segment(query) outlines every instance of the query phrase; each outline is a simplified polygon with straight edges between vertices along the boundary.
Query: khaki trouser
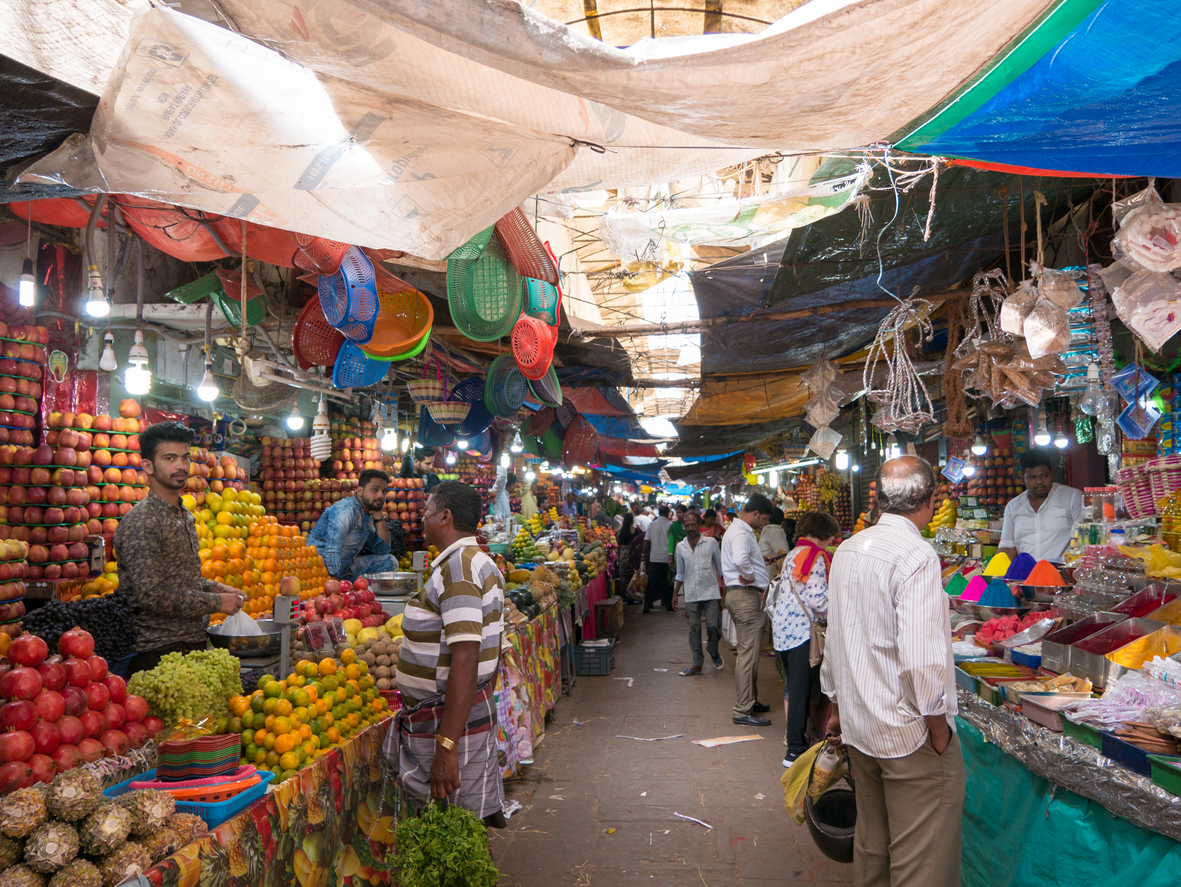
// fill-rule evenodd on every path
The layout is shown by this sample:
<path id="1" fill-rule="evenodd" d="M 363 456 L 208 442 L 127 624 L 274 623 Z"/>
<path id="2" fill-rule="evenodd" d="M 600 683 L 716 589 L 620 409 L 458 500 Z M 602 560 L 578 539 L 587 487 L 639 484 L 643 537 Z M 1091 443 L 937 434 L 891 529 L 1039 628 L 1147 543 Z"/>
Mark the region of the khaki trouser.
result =
<path id="1" fill-rule="evenodd" d="M 961 826 L 966 777 L 959 739 L 954 736 L 942 755 L 937 754 L 929 739 L 919 750 L 905 757 L 893 759 L 873 758 L 848 745 L 855 784 L 857 815 L 855 834 L 853 883 L 859 887 L 959 887 L 961 863 Z"/>
<path id="2" fill-rule="evenodd" d="M 724 603 L 734 623 L 737 635 L 736 684 L 736 703 L 733 710 L 734 716 L 739 717 L 752 714 L 753 707 L 757 700 L 756 689 L 760 650 L 763 627 L 766 620 L 762 605 L 762 595 L 758 589 L 746 587 L 735 587 L 727 590 Z"/>

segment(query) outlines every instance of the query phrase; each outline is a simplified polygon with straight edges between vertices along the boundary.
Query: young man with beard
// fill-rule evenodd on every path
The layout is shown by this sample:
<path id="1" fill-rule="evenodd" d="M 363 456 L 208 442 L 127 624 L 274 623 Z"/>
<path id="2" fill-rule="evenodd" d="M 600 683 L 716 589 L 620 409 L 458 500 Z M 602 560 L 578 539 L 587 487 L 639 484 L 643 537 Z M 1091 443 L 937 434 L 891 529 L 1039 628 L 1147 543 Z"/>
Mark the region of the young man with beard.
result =
<path id="1" fill-rule="evenodd" d="M 353 496 L 340 500 L 324 511 L 308 536 L 308 545 L 316 548 L 329 574 L 338 579 L 351 580 L 367 574 L 398 571 L 397 563 L 391 553 L 389 529 L 382 516 L 389 479 L 388 473 L 375 469 L 367 469 L 360 474 L 358 489 Z"/>

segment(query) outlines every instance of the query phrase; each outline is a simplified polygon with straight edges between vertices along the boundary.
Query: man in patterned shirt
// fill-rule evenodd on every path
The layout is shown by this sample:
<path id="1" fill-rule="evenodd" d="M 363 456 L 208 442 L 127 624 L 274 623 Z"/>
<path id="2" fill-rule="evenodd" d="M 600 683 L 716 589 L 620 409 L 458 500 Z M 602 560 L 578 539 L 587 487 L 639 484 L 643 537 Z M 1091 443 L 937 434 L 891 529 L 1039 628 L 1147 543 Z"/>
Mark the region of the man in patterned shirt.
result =
<path id="1" fill-rule="evenodd" d="M 209 615 L 215 613 L 234 614 L 241 608 L 243 597 L 235 588 L 202 577 L 194 517 L 179 502 L 188 475 L 193 431 L 180 423 L 168 422 L 151 425 L 140 437 L 142 466 L 151 486 L 149 496 L 138 504 L 121 520 L 113 542 L 120 570 L 121 592 L 128 596 L 135 614 L 139 650 L 129 666 L 128 675 L 155 667 L 164 654 L 206 649 Z"/>
<path id="2" fill-rule="evenodd" d="M 493 690 L 498 668 L 503 625 L 504 579 L 492 559 L 480 549 L 474 536 L 482 514 L 481 494 L 468 484 L 446 480 L 430 493 L 423 517 L 424 541 L 441 551 L 432 564 L 433 571 L 418 598 L 408 604 L 403 619 L 404 640 L 395 676 L 406 706 L 396 715 L 395 728 L 387 733 L 385 752 L 406 791 L 422 805 L 430 798 L 447 799 L 497 826 L 503 826 L 503 794 L 496 742 L 496 712 Z"/>

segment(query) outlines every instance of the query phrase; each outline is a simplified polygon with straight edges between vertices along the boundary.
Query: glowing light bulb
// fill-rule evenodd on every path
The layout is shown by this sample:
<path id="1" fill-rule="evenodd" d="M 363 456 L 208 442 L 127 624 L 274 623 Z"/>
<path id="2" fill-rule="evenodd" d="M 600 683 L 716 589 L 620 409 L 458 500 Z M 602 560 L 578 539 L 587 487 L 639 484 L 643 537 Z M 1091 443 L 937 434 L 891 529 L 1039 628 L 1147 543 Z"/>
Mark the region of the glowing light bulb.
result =
<path id="1" fill-rule="evenodd" d="M 397 446 L 398 442 L 397 434 L 395 430 L 391 428 L 387 428 L 380 442 L 381 450 L 389 452 L 395 450 Z"/>
<path id="2" fill-rule="evenodd" d="M 1035 444 L 1040 447 L 1048 446 L 1051 442 L 1051 436 L 1047 428 L 1044 416 L 1040 420 L 1033 439 Z"/>
<path id="3" fill-rule="evenodd" d="M 502 453 L 500 460 L 500 465 L 505 468 L 508 468 L 511 464 L 511 456 L 507 453 Z"/>
<path id="4" fill-rule="evenodd" d="M 212 371 L 212 361 L 207 358 L 205 368 L 205 372 L 203 378 L 197 388 L 198 397 L 204 401 L 209 402 L 216 400 L 220 393 L 218 388 L 217 383 Z"/>
<path id="5" fill-rule="evenodd" d="M 110 312 L 110 304 L 106 296 L 102 279 L 98 272 L 97 266 L 91 265 L 89 268 L 88 289 L 87 301 L 85 307 L 88 316 L 99 318 L 108 316 Z"/>
<path id="6" fill-rule="evenodd" d="M 35 302 L 35 289 L 34 266 L 31 258 L 26 257 L 23 262 L 22 271 L 19 277 L 18 288 L 19 303 L 21 307 L 32 307 Z"/>
<path id="7" fill-rule="evenodd" d="M 971 477 L 975 475 L 976 471 L 975 466 L 969 463 L 964 466 L 963 473 L 964 477 Z"/>
<path id="8" fill-rule="evenodd" d="M 408 435 L 402 439 L 401 450 L 406 453 L 410 447 L 410 439 Z"/>
<path id="9" fill-rule="evenodd" d="M 128 393 L 134 395 L 144 395 L 150 392 L 151 384 L 151 371 L 138 363 L 133 363 L 125 370 L 124 385 Z"/>
<path id="10" fill-rule="evenodd" d="M 456 452 L 452 451 L 447 454 L 445 462 L 449 465 L 454 465 L 457 460 Z"/>
<path id="11" fill-rule="evenodd" d="M 536 479 L 537 475 L 534 470 L 531 469 L 526 472 L 526 480 L 532 481 Z"/>
<path id="12" fill-rule="evenodd" d="M 849 468 L 850 461 L 848 452 L 844 450 L 838 450 L 835 459 L 835 465 L 838 470 L 845 470 Z"/>
<path id="13" fill-rule="evenodd" d="M 1055 447 L 1060 449 L 1064 449 L 1068 447 L 1069 441 L 1063 430 L 1059 428 L 1053 442 Z"/>
<path id="14" fill-rule="evenodd" d="M 988 451 L 988 447 L 980 435 L 977 435 L 971 447 L 971 452 L 977 456 L 984 456 Z"/>
<path id="15" fill-rule="evenodd" d="M 469 447 L 469 442 L 465 439 L 461 438 L 457 440 L 456 445 L 460 450 L 465 450 Z"/>
<path id="16" fill-rule="evenodd" d="M 522 452 L 524 448 L 519 430 L 518 429 L 510 446 L 511 452 L 516 453 Z"/>
<path id="17" fill-rule="evenodd" d="M 303 428 L 304 424 L 304 417 L 299 413 L 297 404 L 292 409 L 291 413 L 287 416 L 286 421 L 287 428 L 293 431 L 297 431 Z"/>

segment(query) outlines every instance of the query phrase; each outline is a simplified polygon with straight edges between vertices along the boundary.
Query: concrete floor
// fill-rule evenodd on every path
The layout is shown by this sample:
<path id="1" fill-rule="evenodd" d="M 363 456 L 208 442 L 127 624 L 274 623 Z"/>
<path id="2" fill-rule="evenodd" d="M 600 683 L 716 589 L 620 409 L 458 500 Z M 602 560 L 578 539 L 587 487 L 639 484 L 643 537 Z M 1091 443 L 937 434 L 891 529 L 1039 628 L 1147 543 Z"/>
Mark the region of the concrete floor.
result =
<path id="1" fill-rule="evenodd" d="M 701 677 L 679 677 L 678 672 L 689 663 L 685 615 L 657 610 L 646 616 L 632 605 L 626 608 L 623 636 L 616 649 L 616 670 L 608 677 L 579 677 L 571 697 L 561 697 L 532 765 L 505 786 L 507 797 L 524 805 L 504 830 L 491 830 L 492 852 L 502 875 L 500 884 L 518 887 L 719 887 L 773 885 L 839 885 L 851 883 L 851 866 L 831 862 L 814 847 L 805 826 L 795 826 L 785 811 L 781 786 L 784 722 L 781 682 L 772 657 L 760 658 L 759 699 L 772 707 L 770 727 L 759 729 L 733 725 L 734 655 L 722 642 L 725 669 L 718 673 L 708 661 Z M 762 740 L 709 749 L 691 744 L 695 738 L 758 734 Z M 684 736 L 653 743 L 618 738 L 618 734 L 640 737 Z M 713 830 L 675 817 L 675 812 L 711 823 Z"/>

